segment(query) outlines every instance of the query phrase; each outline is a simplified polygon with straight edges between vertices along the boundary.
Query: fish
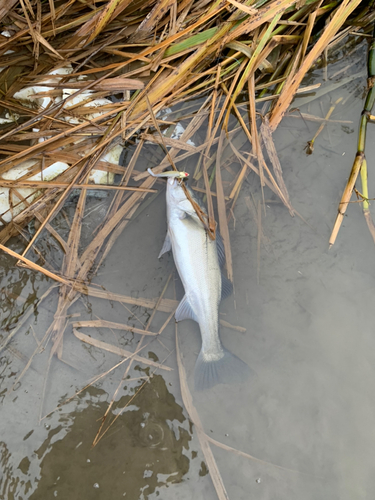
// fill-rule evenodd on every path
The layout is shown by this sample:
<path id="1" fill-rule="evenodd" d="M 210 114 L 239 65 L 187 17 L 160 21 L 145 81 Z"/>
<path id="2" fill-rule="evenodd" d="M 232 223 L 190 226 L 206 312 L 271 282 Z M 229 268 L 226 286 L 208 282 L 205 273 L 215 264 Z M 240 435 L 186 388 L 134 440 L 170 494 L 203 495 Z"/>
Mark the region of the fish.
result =
<path id="1" fill-rule="evenodd" d="M 223 242 L 218 231 L 215 240 L 210 239 L 202 222 L 196 213 L 192 204 L 186 196 L 181 184 L 182 181 L 175 177 L 168 177 L 166 193 L 167 213 L 167 233 L 159 258 L 165 253 L 172 250 L 174 261 L 184 288 L 185 294 L 178 306 L 174 316 L 177 322 L 187 319 L 192 319 L 199 324 L 202 342 L 201 349 L 196 362 L 194 375 L 195 389 L 199 391 L 208 389 L 220 383 L 237 383 L 243 381 L 249 373 L 249 369 L 247 365 L 223 346 L 219 336 L 219 303 L 233 292 L 232 283 L 223 275 L 222 270 L 225 263 L 225 254 Z M 193 200 L 205 213 L 205 208 L 190 188 L 186 185 Z"/>

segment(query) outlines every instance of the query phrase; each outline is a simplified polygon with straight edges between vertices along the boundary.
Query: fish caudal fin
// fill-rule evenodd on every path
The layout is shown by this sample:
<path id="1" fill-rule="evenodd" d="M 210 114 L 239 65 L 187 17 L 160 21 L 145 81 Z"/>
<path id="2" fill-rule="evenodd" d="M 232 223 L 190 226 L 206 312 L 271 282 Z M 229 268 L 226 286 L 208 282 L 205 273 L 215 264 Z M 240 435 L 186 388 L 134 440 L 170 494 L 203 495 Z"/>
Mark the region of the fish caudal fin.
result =
<path id="1" fill-rule="evenodd" d="M 220 383 L 230 384 L 243 382 L 250 375 L 250 370 L 246 363 L 224 348 L 224 356 L 217 360 L 209 360 L 207 356 L 201 351 L 197 359 L 195 369 L 195 389 L 199 391 L 208 389 Z"/>

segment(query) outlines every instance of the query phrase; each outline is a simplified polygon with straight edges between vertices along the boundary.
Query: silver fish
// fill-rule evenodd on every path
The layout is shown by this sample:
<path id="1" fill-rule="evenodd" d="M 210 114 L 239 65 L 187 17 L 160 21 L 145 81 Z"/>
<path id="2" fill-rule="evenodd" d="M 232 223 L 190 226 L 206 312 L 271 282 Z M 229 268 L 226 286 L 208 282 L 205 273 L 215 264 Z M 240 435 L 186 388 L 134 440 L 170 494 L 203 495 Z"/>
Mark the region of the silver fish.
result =
<path id="1" fill-rule="evenodd" d="M 168 227 L 167 234 L 159 258 L 167 251 L 172 250 L 175 263 L 186 293 L 178 306 L 175 315 L 176 322 L 186 319 L 192 319 L 198 322 L 201 331 L 202 345 L 195 367 L 195 386 L 197 390 L 207 389 L 219 383 L 228 383 L 242 381 L 249 370 L 246 364 L 223 347 L 219 335 L 219 323 L 218 312 L 220 301 L 232 293 L 232 283 L 222 275 L 221 270 L 225 262 L 225 256 L 223 243 L 219 234 L 214 242 L 209 238 L 191 203 L 187 198 L 178 180 L 174 178 L 168 178 L 166 195 Z M 191 197 L 200 205 L 190 189 Z"/>

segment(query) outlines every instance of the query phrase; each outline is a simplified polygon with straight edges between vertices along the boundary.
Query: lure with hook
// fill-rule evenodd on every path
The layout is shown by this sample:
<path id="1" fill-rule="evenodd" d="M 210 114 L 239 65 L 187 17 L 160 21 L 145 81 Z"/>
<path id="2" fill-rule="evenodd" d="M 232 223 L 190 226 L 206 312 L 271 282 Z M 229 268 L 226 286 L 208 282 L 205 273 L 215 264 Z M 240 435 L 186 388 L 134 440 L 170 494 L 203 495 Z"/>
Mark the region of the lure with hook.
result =
<path id="1" fill-rule="evenodd" d="M 157 178 L 168 178 L 185 179 L 189 177 L 188 173 L 184 171 L 166 171 L 159 174 L 155 174 L 149 167 L 147 170 L 150 175 Z"/>

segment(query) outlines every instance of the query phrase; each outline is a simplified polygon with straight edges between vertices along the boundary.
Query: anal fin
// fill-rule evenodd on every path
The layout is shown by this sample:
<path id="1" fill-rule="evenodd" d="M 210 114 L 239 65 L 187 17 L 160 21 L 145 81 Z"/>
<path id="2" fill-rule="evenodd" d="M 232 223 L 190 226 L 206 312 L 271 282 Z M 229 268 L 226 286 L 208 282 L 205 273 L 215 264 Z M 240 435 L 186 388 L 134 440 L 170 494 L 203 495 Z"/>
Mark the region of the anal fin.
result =
<path id="1" fill-rule="evenodd" d="M 185 319 L 191 319 L 197 322 L 198 322 L 197 318 L 190 305 L 186 296 L 185 294 L 179 305 L 177 308 L 175 315 L 175 318 L 177 322 L 181 321 Z"/>

